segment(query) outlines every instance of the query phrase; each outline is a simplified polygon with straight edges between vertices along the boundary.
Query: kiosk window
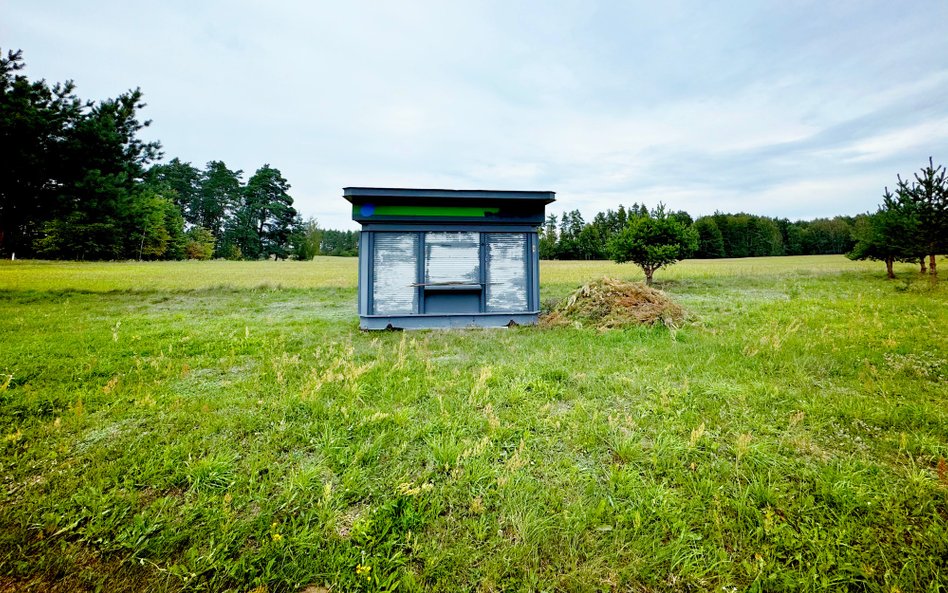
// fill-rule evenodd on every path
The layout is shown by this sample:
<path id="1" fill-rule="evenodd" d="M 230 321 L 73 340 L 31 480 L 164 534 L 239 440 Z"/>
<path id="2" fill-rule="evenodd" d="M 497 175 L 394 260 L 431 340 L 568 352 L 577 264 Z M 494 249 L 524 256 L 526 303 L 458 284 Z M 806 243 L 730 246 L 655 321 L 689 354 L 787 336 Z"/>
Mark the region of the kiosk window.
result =
<path id="1" fill-rule="evenodd" d="M 479 250 L 480 234 L 476 232 L 426 232 L 425 237 L 425 284 L 480 284 L 480 259 Z"/>
<path id="2" fill-rule="evenodd" d="M 485 233 L 486 263 L 486 307 L 488 312 L 518 312 L 528 310 L 527 299 L 526 250 L 527 242 L 525 233 Z"/>
<path id="3" fill-rule="evenodd" d="M 418 312 L 416 282 L 419 233 L 411 232 L 402 233 L 388 232 L 379 232 L 374 234 L 373 277 L 373 312 L 380 315 L 393 314 L 412 314 Z"/>

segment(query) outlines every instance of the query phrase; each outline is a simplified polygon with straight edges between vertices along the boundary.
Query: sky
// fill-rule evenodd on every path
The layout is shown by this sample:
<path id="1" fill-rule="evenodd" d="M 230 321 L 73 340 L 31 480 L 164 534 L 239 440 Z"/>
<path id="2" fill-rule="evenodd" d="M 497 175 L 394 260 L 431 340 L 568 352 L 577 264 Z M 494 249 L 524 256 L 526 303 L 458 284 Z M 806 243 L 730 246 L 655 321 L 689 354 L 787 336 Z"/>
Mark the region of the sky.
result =
<path id="1" fill-rule="evenodd" d="M 141 137 L 160 140 L 166 160 L 176 157 L 200 167 L 217 159 L 249 176 L 264 163 L 282 170 L 299 211 L 325 228 L 356 228 L 341 189 L 350 186 L 556 191 L 557 201 L 547 212 L 578 209 L 588 221 L 599 211 L 636 202 L 699 214 L 740 211 L 795 220 L 874 211 L 885 186 L 920 169 L 931 155 L 938 164 L 948 162 L 948 1 L 713 1 L 363 1 L 327 2 L 0 0 L 0 49 L 23 49 L 27 77 L 55 82 L 73 79 L 82 98 L 100 100 L 140 86 L 147 104 L 140 116 L 153 122 Z"/>

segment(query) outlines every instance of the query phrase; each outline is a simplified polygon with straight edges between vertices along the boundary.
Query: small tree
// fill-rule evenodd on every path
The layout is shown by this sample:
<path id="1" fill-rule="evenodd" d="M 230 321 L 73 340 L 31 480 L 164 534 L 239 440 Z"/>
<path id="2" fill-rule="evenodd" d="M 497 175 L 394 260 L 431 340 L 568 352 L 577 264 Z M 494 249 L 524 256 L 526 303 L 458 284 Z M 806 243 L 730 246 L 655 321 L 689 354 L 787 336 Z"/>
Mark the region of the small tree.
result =
<path id="1" fill-rule="evenodd" d="M 147 186 L 140 192 L 132 196 L 126 208 L 126 217 L 125 226 L 130 240 L 129 253 L 139 259 L 182 259 L 186 241 L 183 228 L 184 222 L 179 209 L 171 200 L 161 195 L 156 189 Z"/>
<path id="2" fill-rule="evenodd" d="M 652 284 L 654 271 L 666 267 L 692 254 L 698 248 L 698 237 L 693 228 L 670 216 L 666 213 L 663 205 L 659 205 L 654 211 L 630 217 L 625 227 L 609 241 L 609 252 L 612 259 L 618 263 L 631 262 L 642 268 L 648 285 Z"/>
<path id="3" fill-rule="evenodd" d="M 208 260 L 212 257 L 214 250 L 216 241 L 212 232 L 206 228 L 200 227 L 194 227 L 186 233 L 188 241 L 185 247 L 185 252 L 188 259 Z"/>
<path id="4" fill-rule="evenodd" d="M 303 222 L 298 220 L 291 238 L 294 254 L 298 260 L 305 261 L 311 260 L 319 253 L 322 240 L 323 231 L 319 228 L 316 218 L 310 218 Z"/>

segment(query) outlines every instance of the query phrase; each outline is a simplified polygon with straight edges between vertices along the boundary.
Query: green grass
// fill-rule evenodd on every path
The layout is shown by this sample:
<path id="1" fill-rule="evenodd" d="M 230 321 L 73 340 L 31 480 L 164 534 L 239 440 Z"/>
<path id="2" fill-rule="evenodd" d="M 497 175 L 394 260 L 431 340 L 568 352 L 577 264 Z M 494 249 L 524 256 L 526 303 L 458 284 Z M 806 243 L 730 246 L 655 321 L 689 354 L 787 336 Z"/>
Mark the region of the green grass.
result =
<path id="1" fill-rule="evenodd" d="M 323 257 L 313 262 L 0 263 L 0 590 L 299 591 L 314 585 L 338 590 L 784 591 L 945 591 L 948 583 L 948 372 L 948 289 L 903 266 L 896 281 L 885 281 L 883 266 L 828 256 L 684 262 L 656 275 L 657 282 L 692 314 L 681 329 L 639 328 L 604 333 L 575 328 L 360 333 L 355 312 L 356 260 Z M 542 262 L 543 299 L 552 299 L 602 274 L 641 280 L 634 267 L 602 262 Z"/>

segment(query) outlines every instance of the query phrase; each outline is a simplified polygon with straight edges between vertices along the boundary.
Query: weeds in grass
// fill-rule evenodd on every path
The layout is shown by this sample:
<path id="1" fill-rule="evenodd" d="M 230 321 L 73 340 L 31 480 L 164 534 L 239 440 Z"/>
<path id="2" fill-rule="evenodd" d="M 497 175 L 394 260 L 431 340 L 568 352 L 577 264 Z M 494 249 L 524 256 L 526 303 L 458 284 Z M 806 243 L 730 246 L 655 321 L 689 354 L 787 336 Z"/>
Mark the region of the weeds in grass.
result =
<path id="1" fill-rule="evenodd" d="M 196 491 L 203 491 L 207 492 L 224 491 L 233 485 L 237 458 L 225 453 L 219 453 L 198 459 L 189 459 L 187 465 L 187 475 L 191 488 Z"/>

